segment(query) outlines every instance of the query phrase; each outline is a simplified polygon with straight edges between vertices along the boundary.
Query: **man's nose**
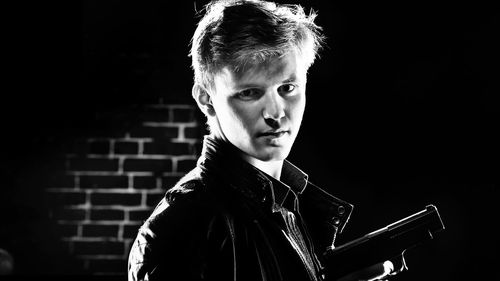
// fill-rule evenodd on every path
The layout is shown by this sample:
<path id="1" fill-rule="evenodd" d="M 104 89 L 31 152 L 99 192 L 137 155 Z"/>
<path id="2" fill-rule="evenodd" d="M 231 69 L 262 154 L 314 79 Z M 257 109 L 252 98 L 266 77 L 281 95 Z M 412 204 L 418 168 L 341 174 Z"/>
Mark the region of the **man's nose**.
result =
<path id="1" fill-rule="evenodd" d="M 283 98 L 277 93 L 270 93 L 264 101 L 265 103 L 263 111 L 263 116 L 265 120 L 272 120 L 279 123 L 281 119 L 281 118 L 285 117 L 285 108 Z"/>

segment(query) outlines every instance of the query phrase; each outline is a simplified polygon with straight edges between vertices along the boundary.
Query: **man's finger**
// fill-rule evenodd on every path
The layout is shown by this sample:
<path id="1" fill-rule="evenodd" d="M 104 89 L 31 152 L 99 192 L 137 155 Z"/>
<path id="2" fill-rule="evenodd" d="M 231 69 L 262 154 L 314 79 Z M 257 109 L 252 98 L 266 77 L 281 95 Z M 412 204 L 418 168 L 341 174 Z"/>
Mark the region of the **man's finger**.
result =
<path id="1" fill-rule="evenodd" d="M 338 281 L 368 281 L 379 280 L 391 274 L 394 270 L 394 264 L 390 261 L 384 261 L 386 262 L 376 264 L 355 272 L 338 279 Z"/>

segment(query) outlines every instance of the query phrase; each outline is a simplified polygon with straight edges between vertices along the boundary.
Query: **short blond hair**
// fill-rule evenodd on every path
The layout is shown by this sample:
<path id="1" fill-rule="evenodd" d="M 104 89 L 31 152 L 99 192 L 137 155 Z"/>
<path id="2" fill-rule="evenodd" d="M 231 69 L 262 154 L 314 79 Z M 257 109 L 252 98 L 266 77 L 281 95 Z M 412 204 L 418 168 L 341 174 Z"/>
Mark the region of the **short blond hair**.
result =
<path id="1" fill-rule="evenodd" d="M 237 71 L 264 61 L 270 58 L 282 56 L 292 50 L 297 50 L 302 56 L 308 68 L 312 65 L 324 41 L 324 36 L 321 32 L 321 28 L 314 23 L 317 14 L 312 9 L 308 16 L 300 5 L 280 5 L 272 2 L 251 0 L 219 0 L 211 2 L 205 6 L 205 14 L 199 22 L 191 42 L 192 67 L 194 71 L 194 79 L 196 83 L 205 87 L 211 87 L 213 83 L 213 77 L 223 68 L 228 66 Z"/>

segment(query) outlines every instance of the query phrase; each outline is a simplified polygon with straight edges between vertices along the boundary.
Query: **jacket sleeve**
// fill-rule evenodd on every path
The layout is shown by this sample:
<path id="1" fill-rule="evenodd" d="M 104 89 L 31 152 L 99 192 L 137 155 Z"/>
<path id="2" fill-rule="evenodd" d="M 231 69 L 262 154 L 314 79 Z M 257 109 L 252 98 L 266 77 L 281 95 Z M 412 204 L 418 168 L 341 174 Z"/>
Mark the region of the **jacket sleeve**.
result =
<path id="1" fill-rule="evenodd" d="M 128 267 L 128 281 L 150 280 L 154 280 L 154 278 L 150 278 L 150 276 L 155 270 L 158 265 L 152 258 L 152 253 L 149 241 L 152 239 L 152 235 L 141 229 L 134 242 L 132 246 L 129 254 Z"/>
<path id="2" fill-rule="evenodd" d="M 194 267 L 196 260 L 192 258 L 195 253 L 190 245 L 199 243 L 193 233 L 193 224 L 197 217 L 187 212 L 185 204 L 169 204 L 164 198 L 158 205 L 151 215 L 140 228 L 130 251 L 128 265 L 128 281 L 151 280 L 191 280 L 187 276 Z M 186 233 L 184 237 L 182 233 Z M 187 259 L 191 256 L 191 260 Z"/>
<path id="3" fill-rule="evenodd" d="M 232 272 L 232 261 L 214 250 L 221 248 L 217 244 L 224 239 L 225 232 L 218 218 L 212 210 L 206 207 L 206 202 L 192 194 L 181 194 L 180 198 L 173 200 L 163 199 L 150 217 L 139 230 L 138 234 L 130 250 L 128 265 L 128 281 L 151 280 L 223 280 L 214 275 L 212 263 L 228 267 L 226 272 Z"/>

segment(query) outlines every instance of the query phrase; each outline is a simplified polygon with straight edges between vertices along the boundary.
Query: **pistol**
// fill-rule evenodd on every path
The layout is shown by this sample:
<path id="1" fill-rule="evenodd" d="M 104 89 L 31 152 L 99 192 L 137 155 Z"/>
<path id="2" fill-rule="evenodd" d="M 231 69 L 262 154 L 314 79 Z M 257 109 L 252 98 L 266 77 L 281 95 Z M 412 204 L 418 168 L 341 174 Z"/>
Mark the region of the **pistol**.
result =
<path id="1" fill-rule="evenodd" d="M 404 258 L 404 253 L 409 249 L 421 244 L 434 238 L 435 233 L 444 230 L 444 226 L 436 206 L 431 204 L 426 206 L 425 210 L 413 214 L 409 216 L 363 236 L 334 248 L 329 249 L 324 253 L 325 271 L 328 280 L 336 280 L 351 273 L 385 261 L 395 261 L 400 267 L 396 273 L 406 269 L 406 264 Z"/>

